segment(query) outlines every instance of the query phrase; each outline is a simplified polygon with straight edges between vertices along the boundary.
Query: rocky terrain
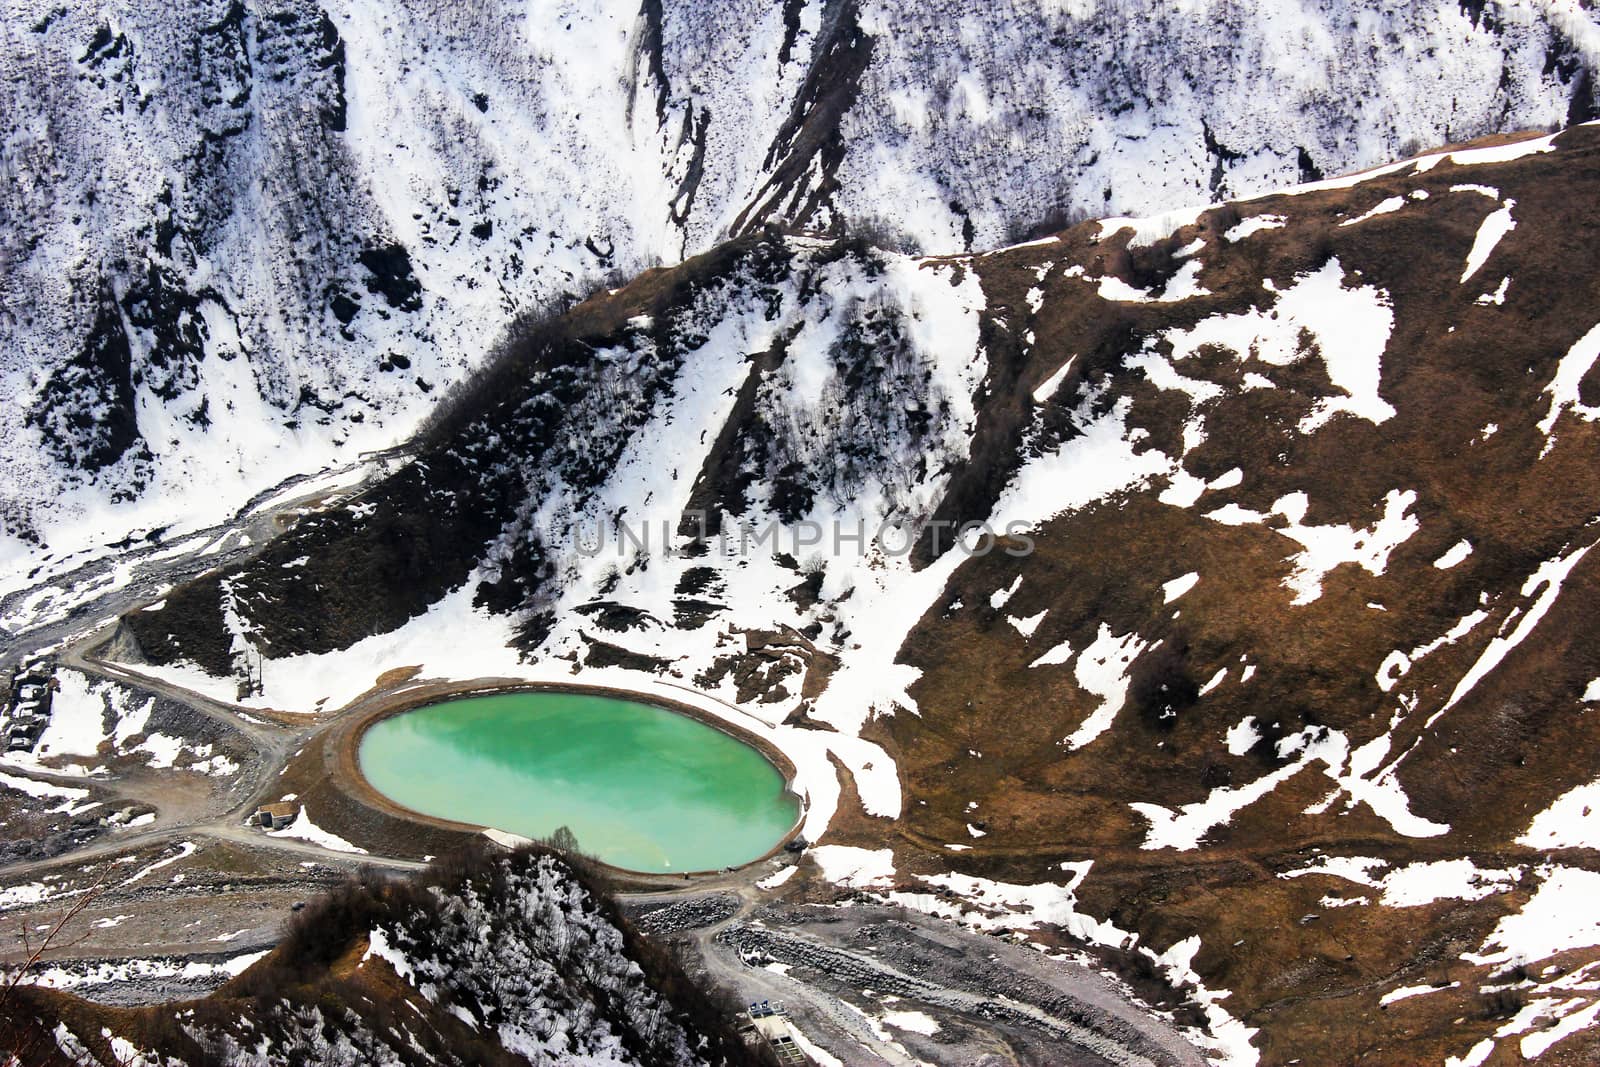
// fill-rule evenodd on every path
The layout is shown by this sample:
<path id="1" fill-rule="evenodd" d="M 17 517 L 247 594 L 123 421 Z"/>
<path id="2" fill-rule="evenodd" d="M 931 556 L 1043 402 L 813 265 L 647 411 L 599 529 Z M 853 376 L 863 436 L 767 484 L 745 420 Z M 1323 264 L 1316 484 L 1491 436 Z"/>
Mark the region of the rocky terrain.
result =
<path id="1" fill-rule="evenodd" d="M 1587 205 L 1600 178 L 1600 126 L 1446 151 L 1274 196 L 1140 221 L 1112 219 L 990 254 L 911 258 L 848 242 L 757 235 L 590 301 L 524 335 L 478 389 L 441 414 L 410 466 L 261 551 L 124 619 L 124 653 L 149 675 L 232 693 L 241 661 L 260 664 L 255 707 L 335 706 L 373 685 L 377 668 L 415 667 L 422 677 L 556 676 L 701 691 L 768 723 L 808 795 L 808 879 L 1087 954 L 1195 1025 L 1198 1038 L 1232 1061 L 1514 1062 L 1519 1055 L 1580 1063 L 1594 1048 L 1596 934 L 1581 903 L 1599 883 L 1591 805 L 1597 661 L 1583 635 L 1592 576 L 1594 299 Z M 985 523 L 1000 536 L 987 554 L 951 546 L 951 524 Z M 881 534 L 841 546 L 812 539 L 840 528 Z"/>
<path id="2" fill-rule="evenodd" d="M 862 0 L 474 3 L 211 0 L 173 5 L 67 5 L 29 0 L 10 11 L 0 43 L 5 129 L 0 145 L 0 418 L 8 476 L 0 492 L 0 560 L 18 573 L 220 521 L 262 488 L 406 439 L 443 390 L 480 364 L 508 323 L 773 222 L 812 231 L 863 230 L 882 243 L 940 253 L 987 249 L 1075 217 L 1154 213 L 1388 161 L 1429 145 L 1592 118 L 1600 38 L 1591 9 L 1573 0 L 1483 0 L 1152 3 L 885 4 Z"/>
<path id="3" fill-rule="evenodd" d="M 1198 1049 L 1184 1041 L 1169 1022 L 1129 1001 L 1121 983 L 1092 969 L 1005 938 L 969 931 L 913 910 L 854 900 L 850 906 L 779 899 L 758 890 L 754 893 L 679 897 L 665 907 L 647 897 L 630 899 L 642 931 L 675 947 L 694 978 L 708 985 L 732 985 L 783 1004 L 806 1033 L 841 1031 L 854 1046 L 843 1061 L 952 1063 L 1020 1063 L 1072 1067 L 1108 1064 L 1197 1065 L 1207 1062 Z"/>

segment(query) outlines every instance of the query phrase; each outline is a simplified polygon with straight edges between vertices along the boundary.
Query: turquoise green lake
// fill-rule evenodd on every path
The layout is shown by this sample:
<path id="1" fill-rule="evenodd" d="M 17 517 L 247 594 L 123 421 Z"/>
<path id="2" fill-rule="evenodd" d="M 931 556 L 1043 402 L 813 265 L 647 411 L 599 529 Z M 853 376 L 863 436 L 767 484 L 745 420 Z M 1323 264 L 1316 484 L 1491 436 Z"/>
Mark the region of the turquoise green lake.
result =
<path id="1" fill-rule="evenodd" d="M 799 807 L 778 770 L 755 749 L 695 719 L 643 703 L 595 695 L 555 692 L 513 692 L 462 698 L 412 710 L 374 724 L 363 736 L 358 755 L 361 771 L 372 786 L 398 804 L 427 815 L 486 826 L 532 838 L 545 838 L 564 825 L 575 834 L 581 850 L 615 866 L 640 872 L 675 872 L 714 869 L 751 862 L 772 849 L 795 823 Z"/>

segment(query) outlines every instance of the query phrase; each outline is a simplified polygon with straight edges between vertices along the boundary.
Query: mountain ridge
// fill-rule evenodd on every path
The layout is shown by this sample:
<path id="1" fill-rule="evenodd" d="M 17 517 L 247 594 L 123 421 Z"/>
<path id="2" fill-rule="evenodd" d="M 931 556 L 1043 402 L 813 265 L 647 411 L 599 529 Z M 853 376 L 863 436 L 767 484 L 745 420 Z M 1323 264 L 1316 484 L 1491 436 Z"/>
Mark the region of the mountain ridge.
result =
<path id="1" fill-rule="evenodd" d="M 1327 6 L 1287 13 L 1270 4 L 1125 11 L 1077 3 L 1016 11 L 960 6 L 911 12 L 862 2 L 488 6 L 256 4 L 229 1 L 150 11 L 70 11 L 39 3 L 9 22 L 3 62 L 13 114 L 30 117 L 6 143 L 8 237 L 0 255 L 0 307 L 12 351 L 0 379 L 13 474 L 2 508 L 6 557 L 20 567 L 171 526 L 173 513 L 212 520 L 283 478 L 403 441 L 431 407 L 433 390 L 463 379 L 513 318 L 773 221 L 817 230 L 862 227 L 939 252 L 990 246 L 1039 221 L 1076 214 L 1150 213 L 1403 156 L 1405 148 L 1592 115 L 1599 35 L 1589 14 L 1556 3 Z"/>

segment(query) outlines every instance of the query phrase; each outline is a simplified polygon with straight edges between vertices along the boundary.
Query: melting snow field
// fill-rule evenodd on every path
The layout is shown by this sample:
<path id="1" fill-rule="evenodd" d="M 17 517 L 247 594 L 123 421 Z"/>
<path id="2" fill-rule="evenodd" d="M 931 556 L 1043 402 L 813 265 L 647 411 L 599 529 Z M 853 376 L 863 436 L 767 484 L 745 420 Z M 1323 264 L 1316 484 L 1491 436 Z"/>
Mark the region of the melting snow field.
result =
<path id="1" fill-rule="evenodd" d="M 1560 797 L 1548 808 L 1537 815 L 1526 832 L 1516 840 L 1520 844 L 1539 849 L 1583 848 L 1600 850 L 1600 780 L 1573 789 Z"/>
<path id="2" fill-rule="evenodd" d="M 1503 1037 L 1519 1038 L 1522 1055 L 1534 1058 L 1565 1038 L 1593 1024 L 1600 1009 L 1600 977 L 1593 962 L 1569 971 L 1536 965 L 1560 953 L 1600 945 L 1600 919 L 1590 904 L 1600 892 L 1600 873 L 1546 864 L 1532 868 L 1484 869 L 1465 859 L 1413 863 L 1389 870 L 1386 861 L 1369 857 L 1326 857 L 1316 864 L 1279 875 L 1291 879 L 1316 876 L 1335 878 L 1367 887 L 1373 895 L 1322 899 L 1323 907 L 1379 904 L 1397 908 L 1423 907 L 1442 901 L 1472 901 L 1532 886 L 1532 896 L 1522 907 L 1499 920 L 1478 951 L 1462 953 L 1464 963 L 1496 969 L 1519 964 L 1530 972 L 1530 978 L 1501 977 L 1497 988 L 1522 988 L 1526 1004 L 1512 1019 L 1462 1057 L 1448 1060 L 1456 1064 L 1483 1064 Z M 1393 988 L 1380 999 L 1386 1005 L 1455 987 L 1459 981 Z"/>

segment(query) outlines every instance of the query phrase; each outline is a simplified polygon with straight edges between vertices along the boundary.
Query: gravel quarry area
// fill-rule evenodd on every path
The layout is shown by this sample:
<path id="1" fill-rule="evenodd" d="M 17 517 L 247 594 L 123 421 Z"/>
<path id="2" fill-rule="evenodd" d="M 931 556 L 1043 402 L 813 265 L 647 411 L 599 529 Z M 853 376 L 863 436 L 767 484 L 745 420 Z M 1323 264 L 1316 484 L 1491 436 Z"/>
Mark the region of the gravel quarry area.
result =
<path id="1" fill-rule="evenodd" d="M 730 890 L 675 898 L 643 896 L 627 900 L 641 928 L 676 945 L 707 983 L 730 991 L 743 1002 L 782 1001 L 795 1025 L 844 1064 L 905 1064 L 918 1063 L 1081 1065 L 1200 1065 L 1206 1060 L 1161 1019 L 1132 1006 L 1109 978 L 1084 966 L 999 937 L 980 934 L 906 909 L 859 903 L 845 905 L 763 900 L 758 892 Z"/>

